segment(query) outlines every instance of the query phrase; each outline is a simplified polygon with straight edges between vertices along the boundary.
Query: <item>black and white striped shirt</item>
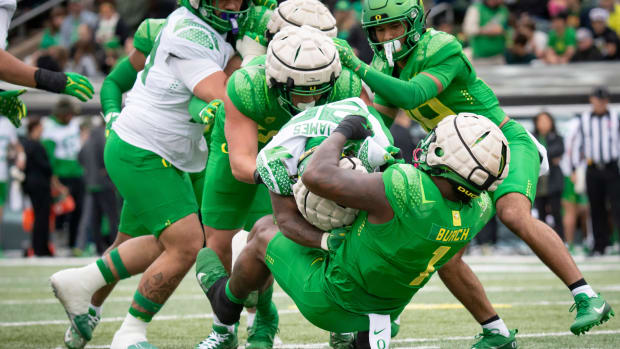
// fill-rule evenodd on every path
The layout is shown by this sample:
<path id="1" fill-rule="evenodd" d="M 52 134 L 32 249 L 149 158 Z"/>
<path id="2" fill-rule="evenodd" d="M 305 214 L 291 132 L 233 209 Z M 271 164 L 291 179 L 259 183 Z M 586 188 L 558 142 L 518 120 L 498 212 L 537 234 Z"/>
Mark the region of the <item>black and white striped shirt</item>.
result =
<path id="1" fill-rule="evenodd" d="M 605 115 L 595 115 L 590 111 L 584 112 L 579 118 L 579 125 L 574 140 L 573 151 L 578 151 L 579 155 L 575 154 L 571 158 L 584 158 L 589 165 L 594 165 L 601 166 L 618 161 L 620 150 L 620 122 L 617 111 L 609 110 Z"/>

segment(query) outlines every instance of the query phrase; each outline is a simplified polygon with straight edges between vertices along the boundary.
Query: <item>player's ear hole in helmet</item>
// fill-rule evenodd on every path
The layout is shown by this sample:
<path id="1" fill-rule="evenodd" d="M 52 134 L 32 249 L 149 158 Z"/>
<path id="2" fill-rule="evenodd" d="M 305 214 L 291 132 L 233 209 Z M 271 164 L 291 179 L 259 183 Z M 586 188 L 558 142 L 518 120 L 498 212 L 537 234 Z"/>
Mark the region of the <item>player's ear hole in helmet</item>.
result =
<path id="1" fill-rule="evenodd" d="M 466 113 L 445 117 L 418 145 L 419 150 L 416 162 L 419 168 L 432 176 L 443 177 L 449 181 L 458 197 L 465 202 L 477 197 L 484 191 L 493 192 L 508 174 L 509 169 L 510 153 L 507 140 L 499 128 L 492 122 L 483 116 Z"/>
<path id="2" fill-rule="evenodd" d="M 265 36 L 269 43 L 277 33 L 284 27 L 293 26 L 299 27 L 307 25 L 319 30 L 330 37 L 336 37 L 337 33 L 336 19 L 325 5 L 318 0 L 288 0 L 280 3 L 272 15 L 267 25 Z"/>
<path id="3" fill-rule="evenodd" d="M 342 70 L 338 53 L 331 39 L 316 29 L 308 26 L 297 27 L 289 26 L 280 30 L 269 44 L 266 57 L 265 69 L 268 87 L 276 89 L 278 96 L 278 101 L 282 107 L 292 115 L 296 114 L 304 110 L 317 105 L 323 105 L 329 101 L 336 81 Z"/>
<path id="4" fill-rule="evenodd" d="M 422 0 L 366 0 L 362 2 L 362 27 L 366 32 L 370 46 L 374 53 L 384 60 L 388 60 L 385 47 L 389 47 L 392 52 L 390 54 L 395 62 L 408 56 L 420 39 L 425 30 L 426 14 Z M 400 23 L 404 28 L 404 33 L 399 36 L 383 41 L 380 41 L 376 34 L 377 27 L 389 25 L 393 23 Z"/>
<path id="5" fill-rule="evenodd" d="M 239 29 L 245 20 L 249 9 L 250 0 L 178 0 L 179 5 L 186 8 L 220 33 L 232 32 L 233 34 L 237 34 Z M 235 3 L 239 1 L 240 7 L 234 10 L 229 8 L 231 3 Z"/>

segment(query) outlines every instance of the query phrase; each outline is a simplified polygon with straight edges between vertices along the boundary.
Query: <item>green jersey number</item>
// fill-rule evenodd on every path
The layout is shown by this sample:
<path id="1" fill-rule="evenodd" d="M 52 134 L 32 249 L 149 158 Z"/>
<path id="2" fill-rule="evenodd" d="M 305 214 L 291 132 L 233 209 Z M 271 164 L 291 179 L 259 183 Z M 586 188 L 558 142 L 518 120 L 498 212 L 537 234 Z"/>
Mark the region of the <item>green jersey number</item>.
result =
<path id="1" fill-rule="evenodd" d="M 410 284 L 412 286 L 419 286 L 429 275 L 435 271 L 434 265 L 450 250 L 451 246 L 441 246 L 433 252 L 433 256 L 430 260 L 425 271 L 421 272 Z"/>

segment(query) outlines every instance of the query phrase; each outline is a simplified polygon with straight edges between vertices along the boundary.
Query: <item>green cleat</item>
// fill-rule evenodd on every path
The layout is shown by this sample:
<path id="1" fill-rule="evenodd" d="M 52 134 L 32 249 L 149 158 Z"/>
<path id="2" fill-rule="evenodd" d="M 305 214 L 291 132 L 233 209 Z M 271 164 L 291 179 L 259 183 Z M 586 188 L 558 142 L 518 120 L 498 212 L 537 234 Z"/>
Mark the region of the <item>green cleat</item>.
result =
<path id="1" fill-rule="evenodd" d="M 475 337 L 480 340 L 473 345 L 472 345 L 471 349 L 514 349 L 518 348 L 517 342 L 515 337 L 518 330 L 510 330 L 510 336 L 506 337 L 500 334 L 498 330 L 494 329 L 493 330 L 483 329 L 483 333 L 482 333 Z"/>
<path id="2" fill-rule="evenodd" d="M 400 314 L 395 320 L 391 321 L 391 338 L 393 338 L 397 336 L 399 332 L 400 328 Z"/>
<path id="3" fill-rule="evenodd" d="M 277 310 L 274 303 L 272 301 L 266 314 L 258 310 L 253 325 L 249 333 L 245 349 L 269 349 L 273 348 L 274 340 L 275 336 L 278 331 L 279 318 Z"/>
<path id="4" fill-rule="evenodd" d="M 354 344 L 355 338 L 354 333 L 338 333 L 330 332 L 329 347 L 336 349 L 350 349 L 354 348 Z"/>
<path id="5" fill-rule="evenodd" d="M 84 348 L 88 340 L 84 339 L 74 327 L 70 326 L 65 333 L 64 341 L 67 348 L 70 349 L 80 349 Z M 96 315 L 95 310 L 89 308 L 88 317 L 88 325 L 91 329 L 91 334 L 95 328 L 98 324 L 100 320 L 100 316 Z"/>
<path id="6" fill-rule="evenodd" d="M 569 310 L 571 312 L 577 308 L 577 314 L 575 320 L 569 329 L 576 335 L 582 334 L 588 331 L 593 327 L 601 324 L 609 320 L 611 316 L 614 316 L 615 314 L 611 307 L 600 294 L 596 297 L 589 297 L 583 293 L 575 295 L 575 302 Z"/>
<path id="7" fill-rule="evenodd" d="M 212 250 L 208 248 L 204 248 L 198 252 L 196 260 L 196 277 L 199 284 L 205 294 L 207 294 L 209 289 L 215 282 L 224 277 L 229 277 L 217 254 Z"/>
<path id="8" fill-rule="evenodd" d="M 233 332 L 229 332 L 227 327 L 223 326 L 219 326 L 214 324 L 212 327 L 212 331 L 206 339 L 196 345 L 195 349 L 235 349 L 238 347 L 237 328 L 237 323 Z"/>

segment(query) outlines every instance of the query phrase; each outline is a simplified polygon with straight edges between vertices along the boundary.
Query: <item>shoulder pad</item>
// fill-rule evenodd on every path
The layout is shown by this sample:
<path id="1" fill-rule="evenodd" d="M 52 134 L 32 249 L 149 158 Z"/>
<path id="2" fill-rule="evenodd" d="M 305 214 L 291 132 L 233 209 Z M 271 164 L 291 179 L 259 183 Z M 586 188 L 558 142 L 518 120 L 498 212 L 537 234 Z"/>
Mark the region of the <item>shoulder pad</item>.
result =
<path id="1" fill-rule="evenodd" d="M 240 69 L 234 72 L 229 79 L 227 86 L 227 94 L 235 106 L 241 113 L 250 118 L 257 121 L 267 108 L 267 88 L 265 70 L 264 65 L 258 64 L 253 64 Z"/>
<path id="2" fill-rule="evenodd" d="M 186 59 L 202 58 L 212 56 L 216 52 L 221 52 L 223 48 L 219 46 L 217 35 L 214 30 L 203 24 L 188 18 L 183 18 L 174 23 L 168 23 L 162 34 L 166 36 L 166 44 L 164 49 L 173 55 L 179 58 Z"/>
<path id="3" fill-rule="evenodd" d="M 345 99 L 353 97 L 359 97 L 362 89 L 362 85 L 361 78 L 356 74 L 348 68 L 343 68 L 341 73 L 335 82 L 334 89 L 331 100 L 336 101 Z"/>
<path id="4" fill-rule="evenodd" d="M 419 55 L 423 56 L 421 58 L 431 62 L 440 62 L 451 56 L 458 54 L 462 52 L 462 46 L 454 36 L 450 34 L 432 29 L 429 29 L 422 38 L 418 44 L 418 45 L 422 45 L 415 51 L 418 56 L 416 59 L 420 59 Z"/>
<path id="5" fill-rule="evenodd" d="M 139 26 L 134 36 L 134 47 L 143 54 L 148 55 L 152 48 L 155 40 L 157 36 L 161 30 L 164 26 L 166 21 L 165 19 L 158 19 L 148 18 L 143 21 Z"/>

